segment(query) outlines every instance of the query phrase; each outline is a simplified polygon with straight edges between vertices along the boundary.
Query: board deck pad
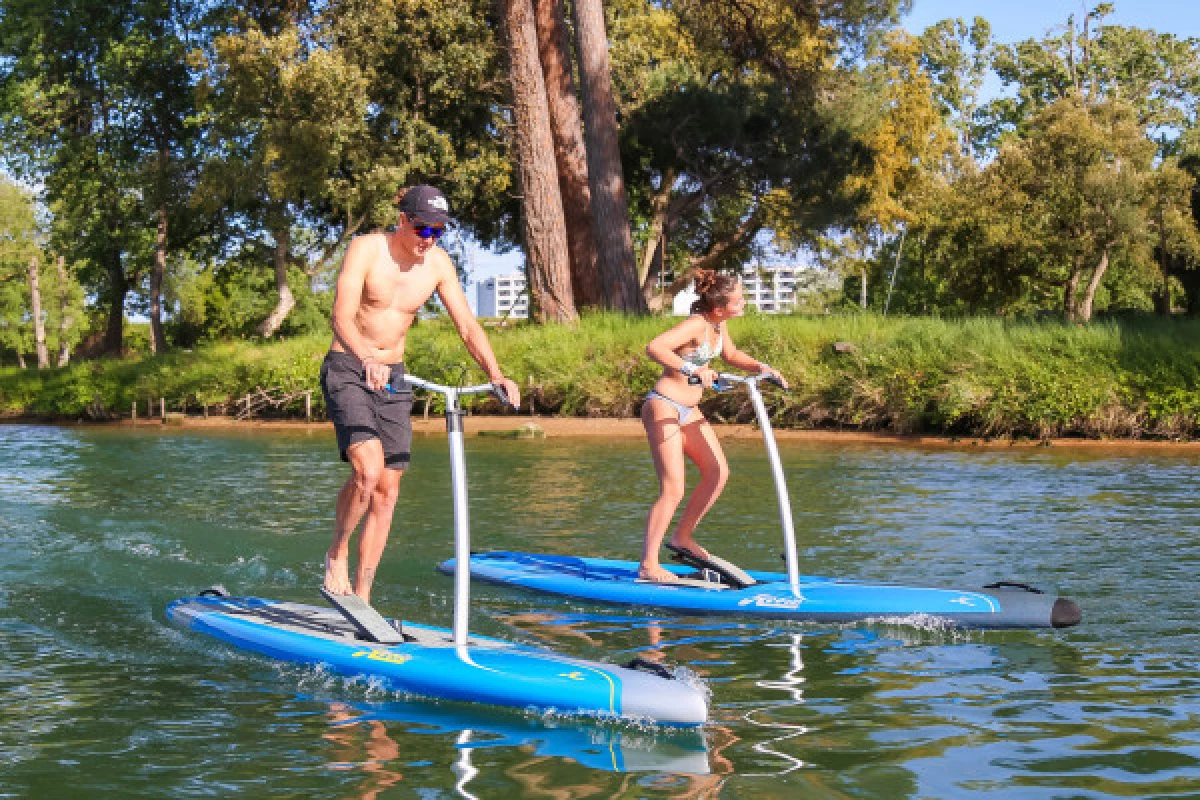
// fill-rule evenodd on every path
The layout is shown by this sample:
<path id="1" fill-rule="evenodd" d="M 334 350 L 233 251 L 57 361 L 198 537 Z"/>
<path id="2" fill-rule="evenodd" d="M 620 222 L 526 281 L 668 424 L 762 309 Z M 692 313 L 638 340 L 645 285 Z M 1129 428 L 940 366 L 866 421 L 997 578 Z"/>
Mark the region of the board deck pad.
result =
<path id="1" fill-rule="evenodd" d="M 638 583 L 683 586 L 695 588 L 714 590 L 728 590 L 732 588 L 730 585 L 700 578 L 693 578 L 678 576 L 669 581 L 656 581 L 648 579 L 638 578 L 634 581 Z"/>
<path id="2" fill-rule="evenodd" d="M 677 547 L 668 543 L 665 547 L 674 553 L 674 559 L 680 562 L 699 569 L 712 571 L 721 575 L 732 583 L 734 587 L 740 589 L 756 585 L 757 581 L 743 570 L 732 563 L 710 553 L 708 558 L 701 557 L 686 549 Z"/>
<path id="3" fill-rule="evenodd" d="M 355 594 L 343 595 L 334 595 L 322 587 L 318 590 L 325 599 L 359 630 L 362 635 L 371 641 L 383 644 L 399 644 L 405 641 L 403 633 L 397 630 L 372 607 Z"/>

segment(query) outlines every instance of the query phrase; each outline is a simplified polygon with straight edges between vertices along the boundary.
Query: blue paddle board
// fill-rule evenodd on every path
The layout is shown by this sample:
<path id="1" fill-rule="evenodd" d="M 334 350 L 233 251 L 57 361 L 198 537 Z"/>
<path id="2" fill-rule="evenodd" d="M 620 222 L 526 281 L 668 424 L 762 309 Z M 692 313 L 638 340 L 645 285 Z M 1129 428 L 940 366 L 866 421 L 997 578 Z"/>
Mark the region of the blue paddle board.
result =
<path id="1" fill-rule="evenodd" d="M 954 627 L 979 628 L 1069 627 L 1081 621 L 1081 611 L 1074 602 L 1018 584 L 996 584 L 989 587 L 964 589 L 909 586 L 803 575 L 794 590 L 783 573 L 749 571 L 756 584 L 739 589 L 709 579 L 692 567 L 664 565 L 667 570 L 689 579 L 686 585 L 639 582 L 636 562 L 512 552 L 490 552 L 470 556 L 471 577 L 485 582 L 604 603 L 651 607 L 679 613 L 733 615 L 745 618 L 786 619 L 837 622 L 872 620 L 932 621 Z M 454 559 L 438 565 L 443 573 L 453 573 Z"/>
<path id="2" fill-rule="evenodd" d="M 622 718 L 675 726 L 697 726 L 707 721 L 706 692 L 685 682 L 640 670 L 570 658 L 542 649 L 474 635 L 461 647 L 454 646 L 450 630 L 403 622 L 404 642 L 386 646 L 365 640 L 343 616 L 333 609 L 250 597 L 200 596 L 178 600 L 167 606 L 167 617 L 181 626 L 213 636 L 232 645 L 286 661 L 320 665 L 339 675 L 368 678 L 386 688 L 428 697 L 604 718 Z"/>

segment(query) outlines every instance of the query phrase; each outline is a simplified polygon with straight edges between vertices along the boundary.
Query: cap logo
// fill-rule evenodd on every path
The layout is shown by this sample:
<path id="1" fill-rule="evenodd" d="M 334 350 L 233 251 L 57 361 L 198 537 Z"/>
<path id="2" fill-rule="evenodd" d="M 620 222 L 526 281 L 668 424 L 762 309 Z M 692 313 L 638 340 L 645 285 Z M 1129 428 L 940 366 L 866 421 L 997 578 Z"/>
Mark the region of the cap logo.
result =
<path id="1" fill-rule="evenodd" d="M 435 196 L 428 201 L 428 203 L 431 207 L 444 212 L 448 211 L 448 204 L 445 198 L 440 196 Z"/>

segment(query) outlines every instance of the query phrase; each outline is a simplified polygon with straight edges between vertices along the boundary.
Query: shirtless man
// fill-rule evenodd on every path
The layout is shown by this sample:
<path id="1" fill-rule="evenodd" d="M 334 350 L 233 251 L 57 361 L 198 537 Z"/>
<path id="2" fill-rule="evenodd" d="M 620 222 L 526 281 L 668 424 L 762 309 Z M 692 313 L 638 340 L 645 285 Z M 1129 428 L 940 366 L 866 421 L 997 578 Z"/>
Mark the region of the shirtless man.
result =
<path id="1" fill-rule="evenodd" d="M 332 594 L 356 594 L 369 604 L 371 587 L 389 533 L 401 477 L 410 460 L 412 392 L 403 386 L 405 337 L 418 311 L 436 291 L 468 350 L 492 383 L 502 387 L 514 404 L 520 403 L 519 388 L 499 370 L 487 337 L 470 310 L 455 269 L 447 254 L 434 244 L 451 221 L 443 194 L 431 186 L 419 185 L 398 193 L 399 220 L 395 232 L 363 235 L 352 240 L 339 273 L 332 316 L 333 342 L 321 368 L 320 382 L 337 437 L 341 458 L 351 464 L 352 474 L 338 494 L 333 539 L 325 559 L 324 588 Z M 356 574 L 352 585 L 349 575 L 349 542 L 364 515 Z M 388 383 L 401 393 L 386 392 Z"/>

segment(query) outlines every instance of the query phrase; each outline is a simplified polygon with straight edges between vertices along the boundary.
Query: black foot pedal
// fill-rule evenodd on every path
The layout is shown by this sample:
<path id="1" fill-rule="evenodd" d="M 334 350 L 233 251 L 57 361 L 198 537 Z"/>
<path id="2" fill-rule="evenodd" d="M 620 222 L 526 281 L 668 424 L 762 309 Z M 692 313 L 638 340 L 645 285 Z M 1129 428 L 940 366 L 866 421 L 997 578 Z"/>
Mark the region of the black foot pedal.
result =
<path id="1" fill-rule="evenodd" d="M 697 568 L 710 570 L 719 574 L 726 581 L 737 589 L 747 588 L 758 584 L 758 582 L 737 566 L 719 557 L 711 555 L 707 558 L 700 557 L 689 550 L 677 547 L 669 543 L 665 545 L 674 555 L 674 559 L 680 562 Z"/>
<path id="2" fill-rule="evenodd" d="M 319 591 L 326 600 L 336 609 L 369 641 L 387 645 L 403 643 L 405 639 L 403 634 L 356 594 L 336 595 L 329 592 L 322 587 Z"/>

